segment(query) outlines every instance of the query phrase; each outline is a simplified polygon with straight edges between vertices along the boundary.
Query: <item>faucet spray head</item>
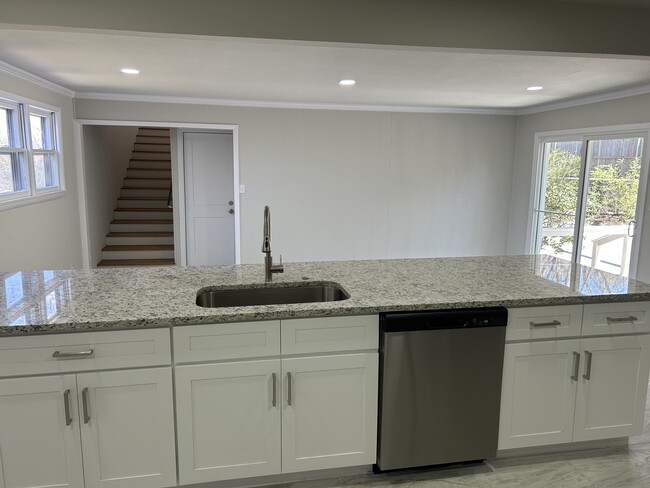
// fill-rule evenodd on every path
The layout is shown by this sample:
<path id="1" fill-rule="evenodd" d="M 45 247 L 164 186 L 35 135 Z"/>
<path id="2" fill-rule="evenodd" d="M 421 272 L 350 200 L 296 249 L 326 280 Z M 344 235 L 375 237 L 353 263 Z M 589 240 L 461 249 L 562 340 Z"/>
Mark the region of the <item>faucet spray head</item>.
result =
<path id="1" fill-rule="evenodd" d="M 270 242 L 270 210 L 269 206 L 265 206 L 264 209 L 263 237 L 262 252 L 265 253 L 271 253 Z"/>

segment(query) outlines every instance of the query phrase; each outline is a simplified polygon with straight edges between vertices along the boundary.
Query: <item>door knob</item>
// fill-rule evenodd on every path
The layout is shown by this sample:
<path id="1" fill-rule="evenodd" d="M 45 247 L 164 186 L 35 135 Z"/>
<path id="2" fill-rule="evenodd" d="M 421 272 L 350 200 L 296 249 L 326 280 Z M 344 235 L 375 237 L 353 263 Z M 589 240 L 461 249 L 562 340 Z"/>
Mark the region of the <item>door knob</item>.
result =
<path id="1" fill-rule="evenodd" d="M 232 206 L 234 203 L 233 201 L 229 201 L 228 204 Z"/>
<path id="2" fill-rule="evenodd" d="M 234 209 L 229 209 L 229 214 L 234 214 Z"/>

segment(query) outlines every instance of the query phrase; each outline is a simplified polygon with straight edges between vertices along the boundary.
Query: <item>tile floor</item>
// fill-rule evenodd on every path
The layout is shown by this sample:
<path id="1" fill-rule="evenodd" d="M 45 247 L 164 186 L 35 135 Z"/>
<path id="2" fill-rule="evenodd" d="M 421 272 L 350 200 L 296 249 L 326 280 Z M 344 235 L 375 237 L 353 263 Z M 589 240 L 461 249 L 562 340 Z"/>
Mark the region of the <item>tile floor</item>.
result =
<path id="1" fill-rule="evenodd" d="M 628 488 L 650 488 L 650 387 L 649 389 L 644 432 L 639 436 L 630 438 L 629 445 L 620 447 L 565 453 L 492 460 L 482 465 L 446 468 L 408 473 L 368 475 L 345 478 L 327 483 L 317 482 L 313 488 L 330 488 L 334 486 L 342 488 L 379 488 L 397 485 L 401 488 L 460 488 L 464 487 L 481 488 Z"/>

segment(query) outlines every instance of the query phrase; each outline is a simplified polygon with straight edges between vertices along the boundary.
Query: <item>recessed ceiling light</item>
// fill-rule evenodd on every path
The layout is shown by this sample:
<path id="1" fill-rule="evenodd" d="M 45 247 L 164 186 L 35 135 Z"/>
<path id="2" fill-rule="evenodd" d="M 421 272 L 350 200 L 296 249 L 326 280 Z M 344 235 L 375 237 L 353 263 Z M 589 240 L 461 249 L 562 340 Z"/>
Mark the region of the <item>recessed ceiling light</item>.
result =
<path id="1" fill-rule="evenodd" d="M 136 75 L 140 73 L 141 72 L 137 69 L 133 68 L 122 68 L 120 71 L 125 74 L 129 74 Z"/>
<path id="2" fill-rule="evenodd" d="M 530 86 L 526 88 L 528 89 L 526 90 L 531 91 L 538 91 L 543 89 L 545 87 L 541 86 Z"/>
<path id="3" fill-rule="evenodd" d="M 352 79 L 344 79 L 337 82 L 342 86 L 352 86 L 356 84 L 356 81 Z"/>

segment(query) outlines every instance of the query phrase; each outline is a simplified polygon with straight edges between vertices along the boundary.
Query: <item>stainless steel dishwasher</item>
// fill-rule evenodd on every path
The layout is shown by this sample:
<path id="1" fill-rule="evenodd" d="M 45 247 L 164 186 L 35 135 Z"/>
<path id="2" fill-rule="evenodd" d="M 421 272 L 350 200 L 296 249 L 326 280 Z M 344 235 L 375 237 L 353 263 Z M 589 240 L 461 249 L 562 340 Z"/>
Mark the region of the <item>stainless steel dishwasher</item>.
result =
<path id="1" fill-rule="evenodd" d="M 495 457 L 497 449 L 499 416 L 507 312 L 506 308 L 482 308 L 424 312 L 382 314 L 380 318 L 380 391 L 378 453 L 377 467 L 379 471 L 472 461 Z"/>

